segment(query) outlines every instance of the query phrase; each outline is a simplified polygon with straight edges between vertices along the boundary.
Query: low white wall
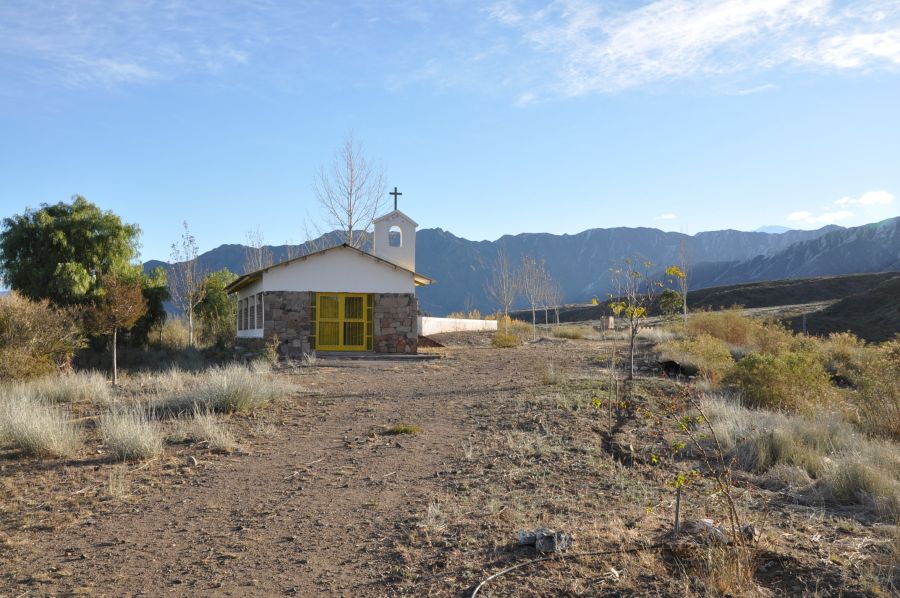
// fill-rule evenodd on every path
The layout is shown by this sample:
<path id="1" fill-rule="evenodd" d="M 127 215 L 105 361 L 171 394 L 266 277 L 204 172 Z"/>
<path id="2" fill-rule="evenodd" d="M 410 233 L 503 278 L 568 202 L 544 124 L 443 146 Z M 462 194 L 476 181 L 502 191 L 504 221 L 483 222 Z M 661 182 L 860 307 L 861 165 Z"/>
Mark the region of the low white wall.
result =
<path id="1" fill-rule="evenodd" d="M 497 331 L 497 320 L 459 319 L 455 318 L 421 317 L 418 317 L 418 330 L 419 334 L 424 336 L 446 332 L 471 331 Z"/>

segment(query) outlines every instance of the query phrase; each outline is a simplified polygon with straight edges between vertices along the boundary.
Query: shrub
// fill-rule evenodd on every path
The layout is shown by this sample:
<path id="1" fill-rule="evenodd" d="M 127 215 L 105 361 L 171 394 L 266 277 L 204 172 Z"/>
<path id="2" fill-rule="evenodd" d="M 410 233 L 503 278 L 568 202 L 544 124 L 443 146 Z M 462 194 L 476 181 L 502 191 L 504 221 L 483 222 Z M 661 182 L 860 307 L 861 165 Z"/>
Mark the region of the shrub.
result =
<path id="1" fill-rule="evenodd" d="M 14 446 L 27 455 L 39 457 L 70 457 L 76 452 L 80 444 L 78 430 L 65 413 L 57 407 L 33 397 L 16 389 L 6 389 L 6 394 L 0 401 L 0 442 Z"/>
<path id="2" fill-rule="evenodd" d="M 900 339 L 884 343 L 878 347 L 869 349 L 858 374 L 860 389 L 855 401 L 859 413 L 860 425 L 868 433 L 896 440 L 900 439 Z"/>
<path id="3" fill-rule="evenodd" d="M 691 314 L 688 322 L 687 331 L 689 336 L 697 336 L 705 334 L 723 341 L 735 347 L 749 349 L 764 353 L 775 353 L 784 348 L 793 338 L 793 334 L 776 323 L 753 319 L 746 317 L 740 309 L 733 308 L 716 312 L 699 312 Z"/>
<path id="4" fill-rule="evenodd" d="M 812 410 L 817 406 L 833 403 L 836 397 L 836 391 L 831 385 L 829 377 L 815 353 L 806 350 L 784 351 L 775 354 L 751 353 L 740 360 L 727 378 L 740 390 L 745 401 L 751 406 L 788 411 Z"/>
<path id="5" fill-rule="evenodd" d="M 154 457 L 162 451 L 163 441 L 163 436 L 152 416 L 147 410 L 133 408 L 110 411 L 100 417 L 100 427 L 104 444 L 111 455 L 120 460 L 139 460 Z"/>
<path id="6" fill-rule="evenodd" d="M 73 311 L 54 307 L 47 301 L 31 301 L 13 292 L 0 298 L 0 379 L 11 379 L 30 378 L 49 374 L 68 367 L 76 351 L 86 344 Z"/>
<path id="7" fill-rule="evenodd" d="M 583 326 L 561 326 L 553 329 L 553 336 L 557 338 L 562 338 L 576 340 L 584 339 L 585 338 L 593 333 L 593 329 L 591 327 Z"/>
<path id="8" fill-rule="evenodd" d="M 730 373 L 734 366 L 734 361 L 727 345 L 722 341 L 708 334 L 701 334 L 695 337 L 669 341 L 662 345 L 661 352 L 664 359 L 672 360 L 684 366 L 693 366 L 699 371 L 701 376 L 713 384 L 718 384 Z"/>
<path id="9" fill-rule="evenodd" d="M 509 348 L 516 347 L 522 344 L 522 339 L 518 334 L 501 331 L 496 332 L 493 336 L 492 341 L 493 346 L 500 348 Z"/>
<path id="10" fill-rule="evenodd" d="M 865 343 L 850 332 L 844 333 L 832 333 L 821 344 L 825 369 L 830 373 L 844 378 L 851 383 L 858 384 L 863 364 L 868 353 Z"/>
<path id="11" fill-rule="evenodd" d="M 687 331 L 689 335 L 694 336 L 705 334 L 737 346 L 749 346 L 753 340 L 756 323 L 744 316 L 742 310 L 735 308 L 714 312 L 695 312 L 690 315 L 687 325 Z"/>

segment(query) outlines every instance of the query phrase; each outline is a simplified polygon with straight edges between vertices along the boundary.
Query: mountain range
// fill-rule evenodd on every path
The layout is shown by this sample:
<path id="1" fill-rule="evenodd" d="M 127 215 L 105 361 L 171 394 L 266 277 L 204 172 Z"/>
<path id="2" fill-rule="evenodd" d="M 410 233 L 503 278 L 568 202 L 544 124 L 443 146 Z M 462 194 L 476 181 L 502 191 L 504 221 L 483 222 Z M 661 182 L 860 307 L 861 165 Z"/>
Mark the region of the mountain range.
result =
<path id="1" fill-rule="evenodd" d="M 417 290 L 422 311 L 436 315 L 474 307 L 486 313 L 498 309 L 487 291 L 498 249 L 503 248 L 514 263 L 527 255 L 544 261 L 546 268 L 561 287 L 564 301 L 568 303 L 588 301 L 593 297 L 605 298 L 611 289 L 610 269 L 628 257 L 638 257 L 663 267 L 678 262 L 683 251 L 688 258 L 690 287 L 696 289 L 728 284 L 841 274 L 900 270 L 900 221 L 900 217 L 858 227 L 844 228 L 832 225 L 811 231 L 747 232 L 732 230 L 712 231 L 689 235 L 650 228 L 624 228 L 592 229 L 576 234 L 525 233 L 504 236 L 494 241 L 470 241 L 438 228 L 417 231 L 417 271 L 436 279 L 437 283 Z M 201 269 L 211 271 L 227 268 L 236 273 L 243 273 L 248 247 L 231 243 L 199 255 Z M 275 262 L 306 252 L 305 246 L 267 246 Z M 338 238 L 336 233 L 330 233 L 307 247 L 333 245 Z M 166 262 L 150 261 L 144 264 L 145 270 L 168 266 Z"/>

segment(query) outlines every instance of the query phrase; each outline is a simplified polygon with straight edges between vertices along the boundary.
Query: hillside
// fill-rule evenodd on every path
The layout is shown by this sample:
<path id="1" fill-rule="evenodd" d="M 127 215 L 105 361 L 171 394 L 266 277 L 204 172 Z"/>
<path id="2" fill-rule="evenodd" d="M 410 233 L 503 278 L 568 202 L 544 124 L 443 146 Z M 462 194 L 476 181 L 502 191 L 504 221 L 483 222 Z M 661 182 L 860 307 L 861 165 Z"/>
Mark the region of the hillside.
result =
<path id="1" fill-rule="evenodd" d="M 822 310 L 808 315 L 806 321 L 807 333 L 821 335 L 833 332 L 849 331 L 866 340 L 876 342 L 888 340 L 900 332 L 900 272 L 895 272 L 879 284 L 866 290 L 850 295 Z M 795 318 L 788 321 L 789 325 L 796 330 L 802 329 L 802 318 Z"/>
<path id="2" fill-rule="evenodd" d="M 676 262 L 683 243 L 691 263 L 690 283 L 692 290 L 751 282 L 900 270 L 900 217 L 879 223 L 846 229 L 831 226 L 812 231 L 791 231 L 779 233 L 747 232 L 731 230 L 704 232 L 692 236 L 648 228 L 591 229 L 575 235 L 556 235 L 545 233 L 528 233 L 504 236 L 495 241 L 470 241 L 440 229 L 424 229 L 417 232 L 417 270 L 437 280 L 437 284 L 419 289 L 418 294 L 423 312 L 438 315 L 474 306 L 484 312 L 497 309 L 487 291 L 497 250 L 502 247 L 516 264 L 525 254 L 544 260 L 547 268 L 561 285 L 565 303 L 587 302 L 593 297 L 605 297 L 610 290 L 610 269 L 625 257 L 636 255 L 661 266 Z M 243 273 L 246 246 L 229 243 L 199 256 L 201 268 L 209 272 L 225 268 L 237 273 Z M 303 246 L 269 246 L 276 262 L 304 251 Z M 335 232 L 314 242 L 317 247 L 335 243 Z M 737 297 L 729 302 L 723 297 L 710 305 L 737 303 L 747 304 L 748 299 Z M 168 266 L 165 262 L 150 261 L 144 267 Z"/>
<path id="3" fill-rule="evenodd" d="M 486 290 L 498 247 L 502 247 L 515 263 L 524 255 L 531 255 L 544 260 L 548 268 L 560 283 L 566 302 L 584 301 L 593 296 L 605 296 L 609 289 L 609 269 L 624 257 L 636 255 L 659 264 L 671 263 L 683 244 L 699 272 L 716 274 L 724 266 L 719 263 L 727 259 L 729 265 L 761 255 L 775 255 L 797 243 L 816 239 L 829 233 L 843 231 L 838 227 L 831 226 L 813 231 L 790 231 L 777 234 L 729 230 L 705 232 L 693 236 L 647 228 L 591 229 L 575 235 L 557 235 L 542 233 L 528 233 L 504 236 L 495 241 L 472 241 L 458 237 L 441 229 L 424 229 L 417 232 L 417 270 L 438 280 L 438 284 L 418 290 L 422 308 L 427 313 L 442 314 L 469 306 L 486 311 L 496 309 Z M 221 246 L 199 256 L 201 268 L 210 271 L 226 268 L 242 274 L 246 246 L 232 244 Z M 287 258 L 291 249 L 295 252 L 302 251 L 303 247 L 274 246 L 269 248 L 276 262 Z M 333 234 L 317 241 L 316 246 L 333 244 Z M 159 260 L 145 263 L 147 269 L 168 264 Z"/>

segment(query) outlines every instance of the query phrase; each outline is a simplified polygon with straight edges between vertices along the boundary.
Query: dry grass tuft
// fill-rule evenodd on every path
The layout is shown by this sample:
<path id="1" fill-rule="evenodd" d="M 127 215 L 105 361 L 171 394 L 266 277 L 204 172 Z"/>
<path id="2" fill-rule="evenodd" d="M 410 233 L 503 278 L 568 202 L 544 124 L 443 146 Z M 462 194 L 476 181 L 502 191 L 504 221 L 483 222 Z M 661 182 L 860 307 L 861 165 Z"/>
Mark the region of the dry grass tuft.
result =
<path id="1" fill-rule="evenodd" d="M 809 488 L 817 499 L 840 504 L 859 504 L 885 516 L 900 514 L 900 448 L 895 444 L 867 438 L 856 432 L 851 425 L 827 414 L 810 417 L 748 409 L 727 398 L 707 396 L 703 402 L 703 408 L 723 448 L 740 468 L 762 475 L 763 484 L 791 486 L 802 485 L 805 473 L 817 483 Z"/>
<path id="2" fill-rule="evenodd" d="M 13 446 L 27 455 L 39 457 L 69 457 L 75 454 L 80 445 L 79 432 L 66 413 L 59 408 L 13 388 L 5 390 L 5 395 L 0 400 L 0 443 Z"/>
<path id="3" fill-rule="evenodd" d="M 240 448 L 234 436 L 216 414 L 199 410 L 195 410 L 189 418 L 178 419 L 175 423 L 175 431 L 170 435 L 170 439 L 182 442 L 187 441 L 192 441 L 206 445 L 211 451 L 225 453 L 232 453 Z"/>
<path id="4" fill-rule="evenodd" d="M 163 436 L 151 413 L 144 409 L 134 408 L 112 410 L 101 416 L 100 421 L 100 428 L 104 444 L 111 455 L 117 459 L 122 461 L 147 459 L 156 456 L 163 450 Z"/>
<path id="5" fill-rule="evenodd" d="M 93 371 L 51 376 L 46 376 L 21 384 L 21 390 L 39 400 L 57 404 L 66 404 L 86 402 L 90 403 L 107 404 L 112 400 L 111 386 L 104 376 L 98 372 Z"/>
<path id="6" fill-rule="evenodd" d="M 593 328 L 586 326 L 561 326 L 559 327 L 553 328 L 553 336 L 557 338 L 561 338 L 575 340 L 579 340 L 584 339 L 593 334 Z"/>
<path id="7" fill-rule="evenodd" d="M 387 428 L 384 432 L 385 435 L 415 435 L 420 433 L 423 431 L 422 427 L 416 424 L 403 423 L 399 423 Z"/>
<path id="8" fill-rule="evenodd" d="M 160 402 L 157 408 L 162 411 L 171 414 L 191 413 L 197 410 L 204 412 L 225 413 L 236 413 L 252 411 L 286 395 L 289 387 L 284 383 L 265 374 L 258 374 L 238 364 L 222 367 L 215 367 L 184 382 L 172 373 L 174 381 L 183 387 Z"/>

